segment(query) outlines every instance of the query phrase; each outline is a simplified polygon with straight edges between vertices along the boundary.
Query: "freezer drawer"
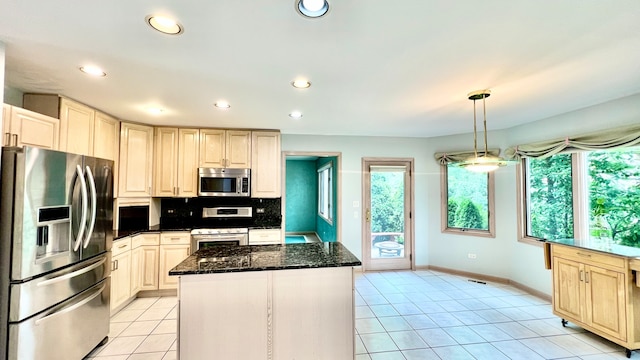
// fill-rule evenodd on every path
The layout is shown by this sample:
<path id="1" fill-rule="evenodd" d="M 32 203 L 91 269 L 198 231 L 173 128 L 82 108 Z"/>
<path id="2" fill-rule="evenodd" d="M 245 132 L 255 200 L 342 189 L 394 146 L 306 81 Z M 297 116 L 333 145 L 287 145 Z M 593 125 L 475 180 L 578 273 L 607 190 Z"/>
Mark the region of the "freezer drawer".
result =
<path id="1" fill-rule="evenodd" d="M 98 284 L 56 306 L 22 322 L 9 325 L 9 360 L 34 360 L 38 359 L 59 360 L 81 360 L 109 334 L 109 308 L 110 278 L 107 278 Z"/>
<path id="2" fill-rule="evenodd" d="M 103 255 L 75 265 L 23 283 L 11 284 L 10 297 L 11 297 L 9 322 L 18 322 L 71 297 L 85 290 L 110 275 L 110 253 L 108 252 Z"/>

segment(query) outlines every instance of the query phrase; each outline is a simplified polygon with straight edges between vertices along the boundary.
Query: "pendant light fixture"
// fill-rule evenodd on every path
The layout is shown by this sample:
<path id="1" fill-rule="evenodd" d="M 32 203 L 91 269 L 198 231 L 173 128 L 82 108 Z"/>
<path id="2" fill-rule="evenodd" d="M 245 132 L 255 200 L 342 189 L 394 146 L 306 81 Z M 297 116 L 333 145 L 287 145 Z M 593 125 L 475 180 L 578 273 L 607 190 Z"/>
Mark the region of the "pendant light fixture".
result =
<path id="1" fill-rule="evenodd" d="M 487 136 L 486 113 L 486 108 L 485 99 L 490 96 L 490 90 L 485 89 L 472 92 L 468 94 L 468 99 L 473 100 L 474 108 L 474 156 L 455 164 L 470 171 L 482 173 L 490 172 L 509 164 L 510 162 L 505 160 L 498 156 L 490 155 L 487 148 Z M 476 103 L 477 100 L 482 100 L 483 112 L 484 147 L 484 153 L 478 153 L 477 144 L 477 136 Z"/>

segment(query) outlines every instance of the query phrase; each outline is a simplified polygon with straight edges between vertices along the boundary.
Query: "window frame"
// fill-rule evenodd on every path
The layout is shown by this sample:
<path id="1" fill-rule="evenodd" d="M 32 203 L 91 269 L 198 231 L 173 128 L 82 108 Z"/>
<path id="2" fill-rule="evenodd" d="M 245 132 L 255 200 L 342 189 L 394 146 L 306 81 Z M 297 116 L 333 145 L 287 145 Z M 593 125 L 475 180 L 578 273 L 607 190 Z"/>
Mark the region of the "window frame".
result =
<path id="1" fill-rule="evenodd" d="M 441 232 L 451 234 L 473 236 L 491 238 L 495 238 L 495 179 L 494 172 L 487 173 L 487 180 L 488 212 L 487 216 L 488 230 L 460 228 L 448 227 L 448 164 L 444 164 L 440 166 L 441 170 Z"/>
<path id="2" fill-rule="evenodd" d="M 333 224 L 333 215 L 332 217 L 333 209 L 333 167 L 332 160 L 321 167 L 317 169 L 318 179 L 318 205 L 317 212 L 318 216 L 325 220 L 328 224 Z M 326 173 L 327 183 L 327 191 L 325 195 L 323 183 L 324 178 L 323 173 L 327 172 Z M 324 212 L 324 204 L 326 204 L 327 210 L 326 215 Z"/>
<path id="3" fill-rule="evenodd" d="M 588 153 L 595 150 L 571 152 L 572 176 L 573 207 L 574 239 L 588 239 L 590 236 L 590 223 L 589 188 L 588 184 L 589 180 L 588 167 Z M 546 239 L 531 236 L 527 234 L 527 228 L 526 224 L 527 220 L 526 187 L 527 178 L 526 169 L 526 158 L 522 158 L 516 169 L 517 213 L 518 237 L 518 241 L 524 243 L 532 245 L 541 246 Z"/>

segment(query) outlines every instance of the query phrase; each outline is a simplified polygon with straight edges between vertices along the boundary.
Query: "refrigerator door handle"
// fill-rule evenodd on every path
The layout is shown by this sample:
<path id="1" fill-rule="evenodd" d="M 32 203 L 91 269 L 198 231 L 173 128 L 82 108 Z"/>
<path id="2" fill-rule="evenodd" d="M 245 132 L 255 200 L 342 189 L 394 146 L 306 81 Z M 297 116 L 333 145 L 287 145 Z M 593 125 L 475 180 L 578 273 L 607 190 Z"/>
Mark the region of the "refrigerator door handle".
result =
<path id="1" fill-rule="evenodd" d="M 87 248 L 94 231 L 96 221 L 97 213 L 97 194 L 96 190 L 95 179 L 89 166 L 86 166 L 86 170 L 90 191 L 91 189 L 91 216 L 87 234 L 86 238 L 84 242 L 83 248 Z"/>
<path id="2" fill-rule="evenodd" d="M 51 314 L 39 319 L 35 320 L 35 326 L 40 325 L 47 321 L 56 317 L 63 314 L 68 313 L 84 305 L 100 295 L 106 286 L 104 283 L 100 288 L 96 290 L 93 294 L 82 300 L 70 306 L 64 308 Z"/>
<path id="3" fill-rule="evenodd" d="M 85 181 L 83 172 L 80 165 L 76 165 L 76 170 L 81 186 L 82 206 L 81 219 L 79 223 L 78 235 L 77 235 L 74 246 L 74 251 L 78 251 L 79 248 L 82 243 L 86 223 L 87 215 L 87 201 L 88 199 L 86 182 Z"/>
<path id="4" fill-rule="evenodd" d="M 80 275 L 91 271 L 101 266 L 105 263 L 107 259 L 103 258 L 102 260 L 95 263 L 91 265 L 70 273 L 50 279 L 37 283 L 37 287 L 41 287 L 46 286 L 63 281 L 67 280 Z"/>

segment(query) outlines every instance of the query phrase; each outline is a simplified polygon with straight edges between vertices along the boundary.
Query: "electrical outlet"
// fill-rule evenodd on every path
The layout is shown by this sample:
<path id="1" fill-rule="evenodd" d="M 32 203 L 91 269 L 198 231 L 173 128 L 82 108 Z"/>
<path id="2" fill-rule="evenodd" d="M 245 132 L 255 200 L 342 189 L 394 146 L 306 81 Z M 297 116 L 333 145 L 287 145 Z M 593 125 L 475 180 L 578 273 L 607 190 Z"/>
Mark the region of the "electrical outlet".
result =
<path id="1" fill-rule="evenodd" d="M 471 259 L 476 259 L 477 257 L 478 256 L 474 253 L 468 253 L 468 258 Z"/>
<path id="2" fill-rule="evenodd" d="M 256 213 L 261 214 L 265 213 L 265 209 L 263 208 L 256 208 Z"/>
<path id="3" fill-rule="evenodd" d="M 353 201 L 353 206 L 354 208 L 358 208 L 359 206 L 359 201 L 355 200 L 357 201 Z"/>
<path id="4" fill-rule="evenodd" d="M 358 218 L 359 213 L 357 212 L 359 211 L 354 211 L 354 218 Z"/>

